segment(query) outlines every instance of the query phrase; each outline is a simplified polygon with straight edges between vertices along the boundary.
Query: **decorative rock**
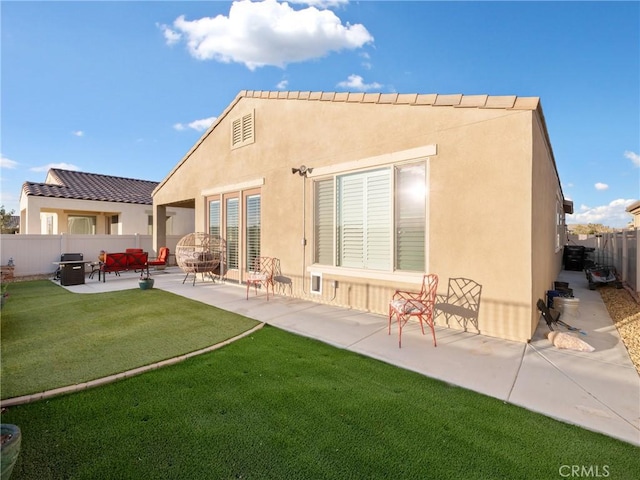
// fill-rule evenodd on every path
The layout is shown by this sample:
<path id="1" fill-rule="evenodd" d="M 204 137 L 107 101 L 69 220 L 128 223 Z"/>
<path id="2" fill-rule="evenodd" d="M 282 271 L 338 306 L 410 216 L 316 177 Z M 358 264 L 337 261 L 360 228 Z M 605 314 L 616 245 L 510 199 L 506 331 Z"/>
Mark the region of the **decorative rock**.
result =
<path id="1" fill-rule="evenodd" d="M 586 352 L 592 352 L 596 349 L 579 338 L 564 332 L 552 331 L 547 334 L 547 338 L 551 341 L 552 344 L 558 348 Z"/>

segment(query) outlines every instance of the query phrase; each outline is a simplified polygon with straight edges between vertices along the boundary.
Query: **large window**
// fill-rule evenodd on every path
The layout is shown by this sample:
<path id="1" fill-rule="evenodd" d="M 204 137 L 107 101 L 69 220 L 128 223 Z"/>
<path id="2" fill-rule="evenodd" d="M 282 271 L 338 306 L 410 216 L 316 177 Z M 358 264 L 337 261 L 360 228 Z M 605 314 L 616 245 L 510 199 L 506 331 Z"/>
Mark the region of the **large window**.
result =
<path id="1" fill-rule="evenodd" d="M 334 244 L 335 240 L 334 221 L 334 212 L 335 208 L 334 193 L 334 179 L 328 179 L 315 182 L 315 225 L 314 236 L 315 240 L 314 244 L 315 248 L 314 257 L 315 263 L 326 265 L 333 265 L 334 261 Z"/>
<path id="2" fill-rule="evenodd" d="M 261 195 L 259 189 L 252 188 L 245 190 L 239 190 L 213 195 L 207 198 L 208 214 L 208 232 L 213 235 L 218 235 L 225 241 L 225 263 L 228 272 L 227 279 L 242 281 L 242 272 L 252 267 L 255 257 L 261 256 Z"/>
<path id="3" fill-rule="evenodd" d="M 345 267 L 384 270 L 388 270 L 391 265 L 390 253 L 391 237 L 391 226 L 390 169 L 384 169 L 341 176 L 336 178 L 337 198 L 336 212 L 338 233 L 336 265 Z"/>
<path id="4" fill-rule="evenodd" d="M 209 234 L 220 236 L 221 232 L 221 219 L 220 200 L 214 200 L 209 202 Z"/>
<path id="5" fill-rule="evenodd" d="M 68 234 L 89 234 L 96 235 L 96 216 L 82 216 L 68 215 Z"/>
<path id="6" fill-rule="evenodd" d="M 245 197 L 246 209 L 246 228 L 245 233 L 246 255 L 246 265 L 250 270 L 254 264 L 254 259 L 260 256 L 261 218 L 261 213 L 260 194 L 250 195 Z"/>
<path id="7" fill-rule="evenodd" d="M 226 212 L 225 210 L 226 222 L 225 234 L 226 242 L 226 253 L 227 265 L 229 269 L 235 270 L 239 268 L 239 201 L 237 197 L 233 198 L 228 198 L 226 201 Z"/>
<path id="8" fill-rule="evenodd" d="M 353 268 L 389 271 L 393 270 L 424 271 L 425 265 L 426 189 L 425 163 L 421 162 L 341 175 L 315 182 L 315 218 L 314 245 L 315 263 Z"/>
<path id="9" fill-rule="evenodd" d="M 425 267 L 425 229 L 426 207 L 426 191 L 425 164 L 416 164 L 396 167 L 396 185 L 395 228 L 396 238 L 395 251 L 396 270 L 423 271 Z"/>

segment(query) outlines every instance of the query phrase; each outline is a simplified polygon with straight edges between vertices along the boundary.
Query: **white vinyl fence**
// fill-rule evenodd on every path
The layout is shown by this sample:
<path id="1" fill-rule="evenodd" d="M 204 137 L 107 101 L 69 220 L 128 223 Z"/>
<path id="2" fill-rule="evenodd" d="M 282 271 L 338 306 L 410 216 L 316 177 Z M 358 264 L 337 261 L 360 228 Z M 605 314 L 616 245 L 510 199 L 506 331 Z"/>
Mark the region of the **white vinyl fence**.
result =
<path id="1" fill-rule="evenodd" d="M 633 291 L 640 294 L 640 259 L 638 256 L 638 251 L 640 247 L 640 236 L 637 229 L 633 230 L 624 230 L 612 233 L 605 233 L 597 236 L 593 235 L 584 236 L 582 235 L 569 235 L 569 243 L 575 245 L 581 245 L 588 247 L 595 248 L 594 259 L 598 264 L 614 266 L 621 277 L 623 282 L 626 282 Z"/>
<path id="2" fill-rule="evenodd" d="M 108 252 L 123 252 L 128 248 L 141 248 L 148 253 L 151 259 L 158 254 L 152 250 L 152 236 L 135 234 L 131 235 L 79 235 L 71 234 L 49 235 L 22 235 L 2 234 L 0 238 L 0 265 L 7 265 L 11 258 L 15 265 L 14 275 L 17 277 L 35 275 L 53 274 L 58 267 L 52 262 L 60 261 L 61 254 L 68 253 L 82 253 L 85 261 L 97 261 L 101 250 Z M 176 245 L 183 235 L 171 236 L 167 235 L 167 246 L 170 250 L 169 264 L 174 263 L 174 256 Z"/>

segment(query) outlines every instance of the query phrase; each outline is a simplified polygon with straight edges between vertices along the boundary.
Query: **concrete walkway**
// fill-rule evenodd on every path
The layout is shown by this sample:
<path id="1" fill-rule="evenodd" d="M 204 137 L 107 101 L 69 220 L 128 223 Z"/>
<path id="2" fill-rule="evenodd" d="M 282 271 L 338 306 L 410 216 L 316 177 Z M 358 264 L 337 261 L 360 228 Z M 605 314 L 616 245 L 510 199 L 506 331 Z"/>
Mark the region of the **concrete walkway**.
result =
<path id="1" fill-rule="evenodd" d="M 267 301 L 262 291 L 256 297 L 252 290 L 247 301 L 245 288 L 237 285 L 198 281 L 182 283 L 184 276 L 176 267 L 163 271 L 154 273 L 155 287 L 237 313 L 285 330 L 309 337 L 505 401 L 554 418 L 640 446 L 640 378 L 597 291 L 589 291 L 583 272 L 562 271 L 558 280 L 568 282 L 580 304 L 579 314 L 568 322 L 588 333 L 582 338 L 595 348 L 595 352 L 587 353 L 556 349 L 544 336 L 548 329 L 542 320 L 530 344 L 526 344 L 436 327 L 438 346 L 434 348 L 429 331 L 423 338 L 417 323 L 408 325 L 403 331 L 403 348 L 398 349 L 396 329 L 392 327 L 392 335 L 388 336 L 387 317 L 324 305 L 280 295 Z M 120 277 L 110 275 L 105 283 L 87 279 L 87 283 L 66 288 L 78 294 L 137 288 L 137 276 L 125 273 Z"/>

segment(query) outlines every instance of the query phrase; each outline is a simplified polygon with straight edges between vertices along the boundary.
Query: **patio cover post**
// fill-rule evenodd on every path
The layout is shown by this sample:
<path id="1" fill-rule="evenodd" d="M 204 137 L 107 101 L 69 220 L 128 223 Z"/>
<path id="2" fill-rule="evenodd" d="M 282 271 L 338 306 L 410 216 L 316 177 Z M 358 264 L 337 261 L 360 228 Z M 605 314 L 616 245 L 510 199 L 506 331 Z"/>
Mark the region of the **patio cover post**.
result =
<path id="1" fill-rule="evenodd" d="M 156 255 L 158 254 L 159 248 L 166 245 L 166 206 L 154 204 L 153 213 L 153 230 L 152 234 L 153 242 L 153 248 Z"/>

